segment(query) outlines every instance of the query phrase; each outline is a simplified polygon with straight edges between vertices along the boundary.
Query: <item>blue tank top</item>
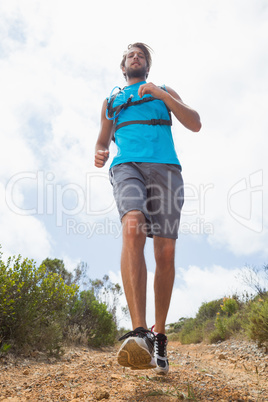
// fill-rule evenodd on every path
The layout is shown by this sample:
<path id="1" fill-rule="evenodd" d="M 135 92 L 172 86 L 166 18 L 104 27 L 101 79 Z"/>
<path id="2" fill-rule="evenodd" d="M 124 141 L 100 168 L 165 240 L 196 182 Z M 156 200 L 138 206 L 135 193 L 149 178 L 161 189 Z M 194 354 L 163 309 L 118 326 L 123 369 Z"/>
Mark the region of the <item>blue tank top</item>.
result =
<path id="1" fill-rule="evenodd" d="M 156 163 L 175 164 L 180 165 L 175 149 L 170 126 L 164 125 L 131 124 L 119 128 L 115 133 L 115 143 L 117 147 L 117 154 L 111 163 L 111 167 L 118 164 L 129 162 L 147 162 Z M 129 107 L 120 113 L 117 122 L 118 125 L 127 121 L 140 120 L 160 119 L 169 120 L 169 113 L 163 101 L 155 99 L 155 100 Z M 130 95 L 133 95 L 132 101 L 137 101 L 141 99 L 138 95 L 139 86 L 147 82 L 143 81 L 126 87 L 116 96 L 113 106 L 115 107 L 126 102 Z M 143 98 L 152 96 L 146 94 Z"/>

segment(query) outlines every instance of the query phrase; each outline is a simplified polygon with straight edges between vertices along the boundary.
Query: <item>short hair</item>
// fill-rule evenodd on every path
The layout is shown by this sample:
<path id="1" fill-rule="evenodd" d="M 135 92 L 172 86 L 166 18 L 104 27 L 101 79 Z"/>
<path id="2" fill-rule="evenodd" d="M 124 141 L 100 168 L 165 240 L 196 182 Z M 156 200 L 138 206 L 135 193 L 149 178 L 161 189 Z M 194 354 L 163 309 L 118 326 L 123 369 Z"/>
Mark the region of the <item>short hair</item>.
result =
<path id="1" fill-rule="evenodd" d="M 127 50 L 127 51 L 124 52 L 122 60 L 120 64 L 120 66 L 121 70 L 124 66 L 125 68 L 125 63 L 128 50 L 131 49 L 133 47 L 137 47 L 141 49 L 144 53 L 147 65 L 150 71 L 150 69 L 152 64 L 152 60 L 151 53 L 153 51 L 151 47 L 145 44 L 140 42 L 135 42 L 137 43 L 129 44 Z M 126 75 L 124 72 L 123 74 L 125 77 L 126 79 Z M 146 77 L 146 79 L 148 75 L 147 73 Z"/>

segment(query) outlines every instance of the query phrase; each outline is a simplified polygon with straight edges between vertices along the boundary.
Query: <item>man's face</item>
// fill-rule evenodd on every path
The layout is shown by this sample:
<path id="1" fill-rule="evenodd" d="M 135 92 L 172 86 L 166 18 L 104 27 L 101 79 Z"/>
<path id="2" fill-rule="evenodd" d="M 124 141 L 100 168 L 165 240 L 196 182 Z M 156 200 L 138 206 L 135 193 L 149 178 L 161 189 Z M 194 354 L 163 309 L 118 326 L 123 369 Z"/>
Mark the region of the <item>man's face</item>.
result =
<path id="1" fill-rule="evenodd" d="M 125 65 L 122 70 L 127 76 L 127 78 L 141 78 L 145 77 L 148 73 L 149 69 L 147 65 L 146 58 L 144 53 L 140 48 L 136 47 L 131 47 L 128 51 L 126 56 Z"/>

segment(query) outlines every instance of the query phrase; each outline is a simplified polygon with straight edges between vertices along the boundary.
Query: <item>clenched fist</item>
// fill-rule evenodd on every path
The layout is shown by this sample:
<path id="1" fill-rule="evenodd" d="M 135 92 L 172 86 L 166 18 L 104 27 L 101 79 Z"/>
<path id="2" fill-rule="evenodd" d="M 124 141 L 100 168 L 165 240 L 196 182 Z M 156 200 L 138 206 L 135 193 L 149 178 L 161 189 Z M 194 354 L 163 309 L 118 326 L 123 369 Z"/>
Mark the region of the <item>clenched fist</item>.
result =
<path id="1" fill-rule="evenodd" d="M 95 166 L 99 168 L 103 167 L 105 164 L 109 157 L 109 151 L 107 150 L 98 150 L 95 155 Z"/>

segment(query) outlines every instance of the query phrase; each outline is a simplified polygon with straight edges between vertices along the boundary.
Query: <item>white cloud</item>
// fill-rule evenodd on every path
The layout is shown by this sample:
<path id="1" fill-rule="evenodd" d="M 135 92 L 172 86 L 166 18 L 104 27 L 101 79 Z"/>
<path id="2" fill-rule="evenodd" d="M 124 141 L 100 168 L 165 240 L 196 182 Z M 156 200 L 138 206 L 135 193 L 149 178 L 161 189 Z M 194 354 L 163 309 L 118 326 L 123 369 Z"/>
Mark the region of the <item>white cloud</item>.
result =
<path id="1" fill-rule="evenodd" d="M 70 272 L 74 273 L 74 271 L 77 267 L 79 265 L 80 261 L 79 259 L 73 259 L 66 255 L 67 256 L 63 256 L 62 259 L 64 263 L 64 265 L 68 272 Z M 57 256 L 54 258 L 58 258 Z"/>
<path id="2" fill-rule="evenodd" d="M 39 262 L 50 254 L 51 250 L 51 239 L 49 233 L 47 232 L 43 223 L 33 216 L 22 215 L 12 212 L 7 205 L 5 198 L 5 187 L 0 183 L 0 218 L 1 222 L 0 231 L 0 243 L 5 256 L 9 256 L 21 254 L 24 257 L 32 258 L 39 261 Z M 15 197 L 17 201 L 23 198 L 19 191 L 18 191 Z"/>

